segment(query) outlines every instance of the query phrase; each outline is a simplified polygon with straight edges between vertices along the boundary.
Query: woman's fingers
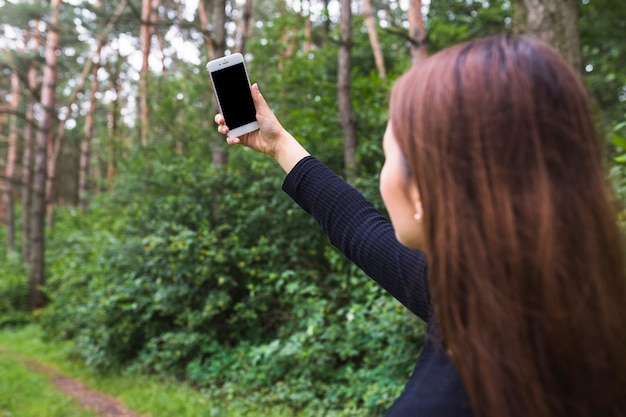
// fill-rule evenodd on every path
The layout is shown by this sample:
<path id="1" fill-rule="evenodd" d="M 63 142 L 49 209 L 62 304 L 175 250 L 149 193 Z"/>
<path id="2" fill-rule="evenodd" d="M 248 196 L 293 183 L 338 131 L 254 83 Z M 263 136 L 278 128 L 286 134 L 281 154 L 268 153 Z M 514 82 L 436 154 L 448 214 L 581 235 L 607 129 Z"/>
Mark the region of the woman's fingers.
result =
<path id="1" fill-rule="evenodd" d="M 240 143 L 241 142 L 239 138 L 227 137 L 227 139 L 226 140 L 229 145 L 235 145 Z"/>
<path id="2" fill-rule="evenodd" d="M 218 127 L 217 129 L 219 133 L 226 135 L 227 135 L 229 130 L 227 126 L 225 125 L 225 121 L 224 117 L 220 114 L 217 114 L 214 116 L 214 120 Z"/>

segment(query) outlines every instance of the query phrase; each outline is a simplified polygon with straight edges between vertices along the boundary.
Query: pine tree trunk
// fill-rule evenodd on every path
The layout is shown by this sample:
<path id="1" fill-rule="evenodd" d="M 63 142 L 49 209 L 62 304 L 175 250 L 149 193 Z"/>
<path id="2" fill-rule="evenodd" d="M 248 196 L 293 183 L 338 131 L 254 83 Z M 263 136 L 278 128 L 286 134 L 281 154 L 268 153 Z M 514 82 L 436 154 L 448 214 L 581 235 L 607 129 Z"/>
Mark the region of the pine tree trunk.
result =
<path id="1" fill-rule="evenodd" d="M 514 0 L 514 10 L 513 29 L 516 34 L 530 34 L 542 40 L 557 50 L 576 71 L 582 72 L 582 55 L 579 30 L 579 0 Z"/>
<path id="2" fill-rule="evenodd" d="M 305 35 L 304 48 L 304 52 L 307 53 L 311 50 L 312 46 L 312 23 L 310 13 L 311 6 L 311 2 L 307 0 L 306 5 L 306 9 L 304 5 L 305 3 L 303 1 L 302 8 L 302 13 L 304 20 L 304 31 Z"/>
<path id="3" fill-rule="evenodd" d="M 17 156 L 17 142 L 18 134 L 17 113 L 19 109 L 20 98 L 19 95 L 19 75 L 17 69 L 13 69 L 11 76 L 11 110 L 13 114 L 10 119 L 9 130 L 7 156 L 5 171 L 5 175 L 6 185 L 3 196 L 6 213 L 7 239 L 7 253 L 15 253 L 15 203 L 14 198 L 15 168 Z"/>
<path id="4" fill-rule="evenodd" d="M 356 152 L 358 143 L 358 139 L 356 133 L 356 119 L 354 115 L 351 103 L 350 75 L 351 71 L 352 19 L 351 0 L 341 0 L 340 23 L 340 39 L 338 63 L 338 79 L 337 94 L 340 117 L 344 138 L 344 163 L 346 175 L 349 179 L 353 177 L 356 169 Z"/>
<path id="5" fill-rule="evenodd" d="M 426 33 L 422 11 L 422 0 L 411 0 L 409 11 L 409 36 L 411 44 L 411 51 L 412 61 L 414 64 L 427 56 Z"/>
<path id="6" fill-rule="evenodd" d="M 377 27 L 372 8 L 371 0 L 364 0 L 364 11 L 368 32 L 370 42 L 379 77 L 382 79 L 386 78 L 386 72 L 383 54 L 377 33 Z"/>
<path id="7" fill-rule="evenodd" d="M 121 96 L 122 94 L 121 88 L 120 73 L 121 59 L 118 58 L 113 65 L 107 63 L 107 71 L 109 75 L 109 86 L 115 93 L 116 100 L 111 100 L 108 110 L 107 118 L 108 134 L 110 142 L 106 176 L 107 176 L 107 189 L 111 191 L 117 169 L 117 155 L 118 157 L 117 146 L 118 136 L 119 104 L 122 100 Z"/>
<path id="8" fill-rule="evenodd" d="M 97 51 L 95 56 L 96 62 L 93 67 L 93 73 L 91 82 L 90 101 L 89 110 L 86 115 L 85 122 L 85 132 L 84 137 L 81 143 L 81 149 L 79 167 L 79 207 L 84 214 L 87 210 L 89 174 L 91 151 L 91 144 L 93 136 L 94 126 L 93 120 L 96 109 L 96 95 L 98 91 L 99 85 L 97 73 L 100 67 L 100 59 L 101 45 Z"/>
<path id="9" fill-rule="evenodd" d="M 213 59 L 221 57 L 225 54 L 226 42 L 226 0 L 217 0 L 213 5 L 212 15 L 210 17 L 206 7 L 205 0 L 199 0 L 198 9 L 198 16 L 202 27 L 202 31 L 208 53 L 209 59 Z M 217 168 L 225 166 L 227 162 L 227 156 L 224 141 L 221 136 L 211 136 L 213 166 Z M 213 113 L 219 113 L 219 108 L 217 103 L 214 103 Z"/>
<path id="10" fill-rule="evenodd" d="M 244 5 L 244 9 L 242 15 L 242 19 L 240 29 L 240 35 L 239 42 L 237 47 L 237 51 L 241 53 L 245 53 L 245 49 L 248 37 L 250 36 L 252 15 L 252 0 L 246 0 Z"/>
<path id="11" fill-rule="evenodd" d="M 220 57 L 225 54 L 226 44 L 226 38 L 227 34 L 226 29 L 226 22 L 227 18 L 226 11 L 226 0 L 217 0 L 214 5 L 213 16 L 213 49 L 216 57 Z M 225 142 L 221 136 L 212 136 L 212 160 L 214 168 L 219 168 L 224 167 L 227 163 L 227 154 L 225 148 Z M 214 109 L 214 113 L 219 112 L 219 108 L 215 102 Z"/>
<path id="12" fill-rule="evenodd" d="M 151 46 L 152 32 L 151 28 L 152 0 L 142 0 L 140 38 L 140 46 L 142 54 L 142 68 L 140 74 L 140 84 L 139 88 L 140 104 L 140 137 L 141 145 L 145 146 L 150 142 L 149 123 L 150 121 L 148 99 L 148 88 L 150 71 L 149 66 L 149 59 Z"/>
<path id="13" fill-rule="evenodd" d="M 40 288 L 45 282 L 45 246 L 46 174 L 47 156 L 49 139 L 53 132 L 52 128 L 55 115 L 55 99 L 57 60 L 57 53 L 59 42 L 58 25 L 62 0 L 51 0 L 51 17 L 47 25 L 48 29 L 45 52 L 45 64 L 43 72 L 41 99 L 42 114 L 40 122 L 40 127 L 36 137 L 33 183 L 32 226 L 31 225 L 32 236 L 31 240 L 32 244 L 30 262 L 29 291 L 29 298 L 31 310 L 41 307 L 44 303 L 44 296 Z"/>
<path id="14" fill-rule="evenodd" d="M 33 140 L 34 108 L 34 104 L 29 97 L 25 110 L 25 125 L 23 133 L 22 173 L 21 203 L 22 207 L 22 259 L 27 263 L 30 257 L 31 235 L 31 213 L 32 209 L 31 205 L 32 201 Z M 29 81 L 31 78 L 30 72 L 34 72 L 33 77 L 36 77 L 36 69 L 32 67 L 29 71 Z"/>
<path id="15" fill-rule="evenodd" d="M 23 134 L 22 177 L 22 257 L 25 262 L 29 262 L 30 258 L 31 238 L 32 189 L 33 169 L 33 128 L 35 124 L 34 116 L 35 104 L 32 94 L 27 101 L 25 112 L 25 118 L 26 122 Z M 28 87 L 31 92 L 38 90 L 38 75 L 37 64 L 34 59 L 30 65 L 28 73 Z M 39 18 L 34 23 L 34 32 L 32 37 L 34 41 L 33 50 L 39 50 L 41 34 L 39 30 Z"/>
<path id="16" fill-rule="evenodd" d="M 206 0 L 199 0 L 198 5 L 197 11 L 199 20 L 201 25 L 201 30 L 207 51 L 209 60 L 217 58 L 217 56 L 213 46 L 213 39 L 211 38 L 210 31 L 209 17 L 205 3 Z"/>

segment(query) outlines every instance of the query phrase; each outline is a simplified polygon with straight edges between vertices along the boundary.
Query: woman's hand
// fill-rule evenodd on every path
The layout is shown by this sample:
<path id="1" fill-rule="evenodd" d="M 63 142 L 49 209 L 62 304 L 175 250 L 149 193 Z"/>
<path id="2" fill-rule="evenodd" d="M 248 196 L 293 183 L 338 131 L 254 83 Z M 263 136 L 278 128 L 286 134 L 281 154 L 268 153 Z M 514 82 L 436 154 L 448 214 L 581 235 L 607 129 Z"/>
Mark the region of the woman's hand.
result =
<path id="1" fill-rule="evenodd" d="M 271 156 L 276 159 L 286 172 L 289 172 L 298 161 L 309 154 L 282 126 L 259 91 L 258 85 L 256 83 L 251 86 L 251 92 L 256 110 L 256 118 L 259 125 L 259 129 L 241 136 L 240 138 L 227 137 L 227 144 L 232 145 L 241 144 L 257 151 Z M 218 125 L 218 132 L 227 135 L 229 130 L 225 123 L 224 117 L 220 114 L 215 115 L 215 121 Z"/>

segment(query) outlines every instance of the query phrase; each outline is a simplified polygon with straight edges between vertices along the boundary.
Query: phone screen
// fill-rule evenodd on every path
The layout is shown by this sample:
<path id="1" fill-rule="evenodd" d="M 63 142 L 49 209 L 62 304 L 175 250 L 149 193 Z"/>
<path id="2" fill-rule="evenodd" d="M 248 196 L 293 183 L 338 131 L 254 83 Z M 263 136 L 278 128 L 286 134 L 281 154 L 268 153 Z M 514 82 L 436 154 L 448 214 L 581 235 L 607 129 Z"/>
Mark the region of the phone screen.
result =
<path id="1" fill-rule="evenodd" d="M 252 98 L 248 81 L 243 62 L 229 67 L 212 72 L 213 86 L 219 101 L 226 124 L 231 130 L 256 121 L 256 110 Z"/>

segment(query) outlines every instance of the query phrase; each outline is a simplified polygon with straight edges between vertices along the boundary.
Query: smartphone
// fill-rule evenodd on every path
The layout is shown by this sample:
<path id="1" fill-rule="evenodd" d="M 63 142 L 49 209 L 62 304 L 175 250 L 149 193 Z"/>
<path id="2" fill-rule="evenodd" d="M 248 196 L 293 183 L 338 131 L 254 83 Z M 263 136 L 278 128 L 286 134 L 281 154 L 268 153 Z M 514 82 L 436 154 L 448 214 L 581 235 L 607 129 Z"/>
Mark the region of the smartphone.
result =
<path id="1" fill-rule="evenodd" d="M 210 61 L 206 66 L 220 111 L 229 129 L 228 137 L 237 137 L 259 129 L 256 119 L 256 110 L 252 98 L 249 79 L 245 64 L 243 54 L 236 53 Z"/>

